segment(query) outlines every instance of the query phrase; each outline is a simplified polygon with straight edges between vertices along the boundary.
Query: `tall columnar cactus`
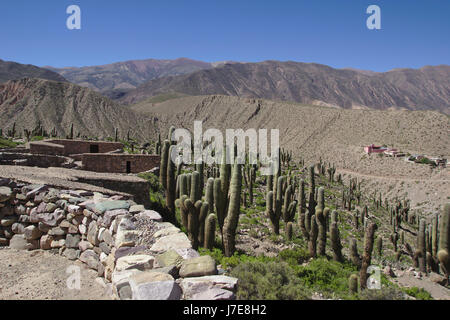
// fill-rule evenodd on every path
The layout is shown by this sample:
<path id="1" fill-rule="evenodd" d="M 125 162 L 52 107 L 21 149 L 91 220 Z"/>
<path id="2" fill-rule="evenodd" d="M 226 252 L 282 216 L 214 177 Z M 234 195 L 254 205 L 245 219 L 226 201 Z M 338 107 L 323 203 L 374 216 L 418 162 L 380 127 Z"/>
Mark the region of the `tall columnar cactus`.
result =
<path id="1" fill-rule="evenodd" d="M 220 166 L 220 174 L 221 188 L 223 200 L 224 204 L 228 203 L 227 202 L 229 191 L 230 186 L 231 170 L 231 163 L 227 161 L 231 161 L 228 149 L 225 145 L 223 148 L 222 158 L 222 162 Z"/>
<path id="2" fill-rule="evenodd" d="M 313 165 L 309 167 L 310 183 L 309 195 L 308 212 L 310 218 L 313 215 L 315 215 L 315 211 L 316 203 L 314 195 L 315 195 L 315 180 L 314 165 Z M 307 225 L 307 229 L 309 232 L 309 228 Z"/>
<path id="3" fill-rule="evenodd" d="M 115 128 L 115 142 L 118 142 L 119 139 L 118 134 L 119 136 L 118 129 L 119 128 Z"/>
<path id="4" fill-rule="evenodd" d="M 367 281 L 368 277 L 367 270 L 371 263 L 372 253 L 373 249 L 375 232 L 377 229 L 377 225 L 372 222 L 366 230 L 364 242 L 364 253 L 362 259 L 360 274 L 360 285 L 362 289 L 365 289 L 367 285 Z"/>
<path id="5" fill-rule="evenodd" d="M 361 258 L 358 252 L 357 243 L 356 239 L 354 238 L 352 238 L 350 242 L 350 258 L 353 264 L 357 266 L 359 269 L 361 266 Z"/>
<path id="6" fill-rule="evenodd" d="M 167 189 L 167 174 L 168 162 L 170 158 L 170 144 L 168 140 L 165 140 L 163 146 L 160 163 L 160 175 L 159 180 L 164 189 Z"/>
<path id="7" fill-rule="evenodd" d="M 191 180 L 191 184 L 190 197 L 191 201 L 195 203 L 196 201 L 201 200 L 202 194 L 201 195 L 200 182 L 200 176 L 199 172 L 195 171 L 192 173 Z"/>
<path id="8" fill-rule="evenodd" d="M 392 243 L 394 247 L 394 251 L 397 252 L 398 247 L 397 245 L 398 239 L 399 237 L 397 232 L 395 232 L 390 235 L 391 244 Z"/>
<path id="9" fill-rule="evenodd" d="M 223 231 L 224 240 L 223 238 L 224 246 L 225 256 L 230 257 L 234 254 L 235 250 L 235 241 L 236 231 L 238 224 L 240 212 L 240 202 L 242 183 L 242 165 L 236 162 L 233 167 L 232 174 L 230 190 L 230 198 L 228 212 L 224 222 L 224 233 Z"/>
<path id="10" fill-rule="evenodd" d="M 305 184 L 303 178 L 300 182 L 300 188 L 298 196 L 299 212 L 298 219 L 299 217 L 299 226 L 306 240 L 309 240 L 309 233 L 306 228 L 306 207 L 305 188 Z"/>
<path id="11" fill-rule="evenodd" d="M 205 230 L 205 225 L 206 219 L 209 213 L 209 204 L 208 202 L 204 202 L 198 201 L 202 204 L 201 205 L 199 212 L 199 229 L 198 240 L 200 244 L 203 244 L 204 242 Z"/>
<path id="12" fill-rule="evenodd" d="M 325 208 L 324 190 L 323 186 L 322 188 L 321 186 L 318 190 L 317 203 L 317 207 L 321 210 L 323 211 Z"/>
<path id="13" fill-rule="evenodd" d="M 267 183 L 266 184 L 266 195 L 269 192 L 273 190 L 273 181 L 274 175 L 268 175 L 266 179 Z"/>
<path id="14" fill-rule="evenodd" d="M 276 224 L 275 219 L 276 221 L 274 206 L 273 208 L 274 199 L 273 201 L 274 197 L 273 191 L 269 191 L 266 196 L 266 216 L 270 219 L 272 227 L 273 232 L 275 233 L 276 230 L 275 225 Z"/>
<path id="15" fill-rule="evenodd" d="M 315 215 L 313 215 L 312 217 L 311 215 L 311 220 L 310 235 L 308 244 L 309 252 L 311 257 L 314 258 L 317 256 L 317 246 L 318 230 L 318 226 L 317 224 Z"/>
<path id="16" fill-rule="evenodd" d="M 209 178 L 207 181 L 205 195 L 205 199 L 207 203 L 208 201 L 209 207 L 209 213 L 213 213 L 214 211 L 214 178 Z"/>
<path id="17" fill-rule="evenodd" d="M 292 222 L 288 222 L 286 226 L 286 236 L 289 241 L 291 241 L 293 238 L 293 224 Z"/>
<path id="18" fill-rule="evenodd" d="M 381 235 L 377 237 L 376 249 L 377 249 L 378 256 L 380 257 L 382 256 L 383 244 L 383 240 L 381 236 Z"/>
<path id="19" fill-rule="evenodd" d="M 327 206 L 325 209 L 324 207 L 323 213 L 325 221 L 325 226 L 326 232 L 329 232 L 330 230 L 330 221 L 331 215 L 330 210 Z"/>
<path id="20" fill-rule="evenodd" d="M 171 146 L 169 150 L 169 154 L 167 167 L 167 171 L 166 194 L 166 206 L 169 212 L 170 216 L 170 221 L 175 222 L 175 209 L 176 189 L 175 166 L 170 156 L 174 151 L 176 147 L 175 146 Z"/>
<path id="21" fill-rule="evenodd" d="M 326 251 L 326 224 L 324 215 L 322 209 L 320 209 L 318 205 L 316 208 L 316 215 L 315 215 L 318 228 L 318 241 L 319 239 L 318 253 L 319 255 L 324 256 Z"/>
<path id="22" fill-rule="evenodd" d="M 199 221 L 199 212 L 198 207 L 200 206 L 196 203 L 195 205 L 190 198 L 186 199 L 184 204 L 187 209 L 188 213 L 188 236 L 191 242 L 193 248 L 196 250 L 198 249 L 198 243 Z"/>
<path id="23" fill-rule="evenodd" d="M 292 193 L 293 193 L 291 184 L 286 188 L 284 196 L 284 202 L 282 214 L 284 223 L 288 223 L 290 220 L 290 210 L 289 212 L 291 201 Z"/>
<path id="24" fill-rule="evenodd" d="M 217 215 L 217 219 L 219 227 L 222 234 L 223 226 L 226 214 L 226 204 L 225 200 L 221 186 L 222 186 L 222 182 L 220 178 L 216 178 L 214 181 L 214 200 L 215 208 Z"/>
<path id="25" fill-rule="evenodd" d="M 72 123 L 70 128 L 70 132 L 69 139 L 73 140 L 74 136 L 74 124 Z"/>
<path id="26" fill-rule="evenodd" d="M 420 271 L 426 273 L 427 270 L 426 265 L 426 233 L 425 231 L 426 227 L 426 223 L 424 219 L 421 219 L 419 227 L 417 242 L 416 257 L 417 257 Z"/>
<path id="27" fill-rule="evenodd" d="M 190 198 L 186 195 L 182 195 L 180 198 L 175 201 L 175 205 L 179 208 L 180 212 L 180 214 L 181 222 L 185 229 L 188 230 L 188 216 L 189 214 L 188 209 L 185 204 L 187 199 L 189 199 Z"/>
<path id="28" fill-rule="evenodd" d="M 437 257 L 438 247 L 438 237 L 439 223 L 438 214 L 435 214 L 435 215 L 432 221 L 432 230 L 431 239 L 432 251 L 432 255 L 433 257 Z"/>
<path id="29" fill-rule="evenodd" d="M 196 169 L 196 170 L 199 174 L 199 186 L 200 198 L 203 193 L 204 183 L 204 163 L 202 162 L 203 163 L 198 163 L 195 165 Z"/>
<path id="30" fill-rule="evenodd" d="M 282 212 L 283 192 L 283 185 L 285 181 L 286 177 L 281 175 L 278 179 L 277 184 L 277 189 L 276 187 L 277 192 L 275 201 L 275 205 L 273 209 L 274 210 L 274 214 L 273 219 L 271 219 L 272 224 L 273 232 L 278 235 L 279 233 L 279 223 Z"/>
<path id="31" fill-rule="evenodd" d="M 365 219 L 366 215 L 365 211 L 367 207 L 366 207 L 361 211 L 360 216 L 361 223 L 364 227 L 365 223 Z"/>
<path id="32" fill-rule="evenodd" d="M 331 223 L 335 222 L 338 223 L 339 221 L 339 216 L 337 211 L 335 210 L 334 209 L 331 213 Z"/>
<path id="33" fill-rule="evenodd" d="M 439 249 L 437 255 L 442 270 L 446 277 L 446 285 L 450 284 L 449 283 L 450 265 L 450 259 L 449 255 L 450 251 L 449 235 L 450 227 L 450 203 L 447 203 L 444 207 L 440 221 L 439 226 L 439 232 L 440 230 L 439 239 Z"/>
<path id="34" fill-rule="evenodd" d="M 356 294 L 358 291 L 358 276 L 356 274 L 352 274 L 349 278 L 349 289 L 351 294 Z"/>
<path id="35" fill-rule="evenodd" d="M 215 236 L 216 222 L 217 218 L 215 214 L 209 214 L 209 215 L 206 220 L 205 225 L 204 246 L 205 249 L 211 250 L 213 249 L 215 240 Z"/>
<path id="36" fill-rule="evenodd" d="M 342 247 L 338 226 L 336 222 L 332 222 L 331 225 L 330 233 L 331 247 L 333 251 L 333 258 L 335 261 L 342 262 L 343 260 L 342 251 Z"/>
<path id="37" fill-rule="evenodd" d="M 356 211 L 353 215 L 353 219 L 356 230 L 360 229 L 359 228 L 359 212 L 357 209 Z"/>

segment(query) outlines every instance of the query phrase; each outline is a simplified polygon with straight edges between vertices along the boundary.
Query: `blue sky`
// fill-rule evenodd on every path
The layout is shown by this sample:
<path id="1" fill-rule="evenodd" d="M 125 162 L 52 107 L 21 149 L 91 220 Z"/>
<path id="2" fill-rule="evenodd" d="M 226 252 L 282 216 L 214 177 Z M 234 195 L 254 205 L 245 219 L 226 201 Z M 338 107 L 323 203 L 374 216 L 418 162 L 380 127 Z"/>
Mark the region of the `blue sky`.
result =
<path id="1" fill-rule="evenodd" d="M 269 60 L 316 62 L 339 68 L 350 67 L 378 71 L 386 71 L 394 68 L 407 67 L 417 68 L 426 65 L 450 64 L 450 0 L 388 0 L 384 1 L 370 0 L 226 0 L 129 0 L 125 1 L 107 0 L 1 0 L 0 5 L 0 59 L 43 66 L 50 65 L 58 67 L 96 65 L 126 60 L 151 58 L 168 59 L 183 57 L 212 62 L 227 60 L 254 62 Z M 82 13 L 82 30 L 68 30 L 66 26 L 66 7 L 74 4 L 80 6 Z M 380 5 L 382 30 L 368 30 L 366 26 L 366 8 L 372 4 Z"/>

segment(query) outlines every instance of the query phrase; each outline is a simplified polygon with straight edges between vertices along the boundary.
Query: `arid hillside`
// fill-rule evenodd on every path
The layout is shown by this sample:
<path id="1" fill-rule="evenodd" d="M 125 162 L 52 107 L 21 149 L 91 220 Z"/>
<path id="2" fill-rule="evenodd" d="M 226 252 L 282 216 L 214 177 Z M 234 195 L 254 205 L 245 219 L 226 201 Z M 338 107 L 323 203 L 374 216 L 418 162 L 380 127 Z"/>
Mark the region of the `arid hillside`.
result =
<path id="1" fill-rule="evenodd" d="M 428 210 L 433 210 L 447 200 L 450 193 L 450 169 L 430 170 L 429 166 L 406 162 L 403 158 L 381 158 L 375 155 L 369 156 L 364 153 L 363 147 L 372 143 L 396 148 L 406 153 L 450 157 L 450 118 L 438 112 L 426 111 L 403 111 L 351 110 L 323 107 L 223 96 L 197 96 L 170 100 L 157 104 L 149 104 L 143 103 L 132 106 L 133 110 L 158 119 L 158 126 L 164 135 L 171 125 L 192 129 L 195 120 L 202 120 L 204 124 L 204 131 L 210 128 L 224 129 L 229 128 L 255 128 L 280 129 L 280 145 L 291 152 L 298 158 L 302 158 L 310 163 L 317 162 L 321 157 L 323 161 L 334 163 L 341 174 L 356 176 L 367 181 L 366 186 L 373 190 L 382 191 L 389 198 L 409 193 L 413 205 Z"/>
<path id="2" fill-rule="evenodd" d="M 352 109 L 370 109 L 387 110 L 391 109 L 406 110 L 436 110 L 450 115 L 450 66 L 429 66 L 418 69 L 398 69 L 383 73 L 365 72 L 346 69 L 335 69 L 325 65 L 294 62 L 265 61 L 260 63 L 240 63 L 228 64 L 212 69 L 199 71 L 189 74 L 161 78 L 150 81 L 127 93 L 120 101 L 125 104 L 137 103 L 155 95 L 171 93 L 178 93 L 190 95 L 207 95 L 216 94 L 252 98 L 260 98 L 281 101 L 293 101 L 302 103 Z"/>
<path id="3" fill-rule="evenodd" d="M 55 128 L 61 136 L 68 134 L 72 123 L 74 124 L 74 134 L 90 137 L 106 138 L 114 136 L 114 129 L 118 128 L 122 138 L 130 128 L 134 137 L 143 139 L 149 136 L 148 132 L 150 127 L 142 117 L 136 117 L 134 113 L 97 93 L 89 89 L 68 83 L 50 81 L 39 79 L 22 79 L 0 84 L 0 127 L 5 131 L 12 128 L 14 122 L 16 122 L 16 131 L 23 134 L 23 129 L 32 130 L 39 122 L 49 132 Z"/>
<path id="4" fill-rule="evenodd" d="M 8 61 L 4 61 L 0 59 L 0 83 L 6 82 L 10 80 L 15 80 L 23 78 L 38 78 L 63 82 L 67 81 L 64 77 L 55 72 L 46 69 L 31 65 L 26 65 Z"/>

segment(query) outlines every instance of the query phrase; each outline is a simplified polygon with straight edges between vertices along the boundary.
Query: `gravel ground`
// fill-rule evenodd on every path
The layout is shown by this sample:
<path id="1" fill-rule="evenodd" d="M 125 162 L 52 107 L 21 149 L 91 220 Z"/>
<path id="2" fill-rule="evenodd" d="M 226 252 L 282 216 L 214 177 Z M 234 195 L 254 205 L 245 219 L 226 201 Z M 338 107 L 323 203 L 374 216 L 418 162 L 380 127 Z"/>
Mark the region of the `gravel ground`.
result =
<path id="1" fill-rule="evenodd" d="M 88 269 L 83 263 L 70 261 L 63 257 L 51 252 L 38 250 L 36 251 L 19 251 L 7 248 L 0 249 L 0 300 L 109 300 L 112 298 L 107 293 L 106 289 L 96 280 L 98 272 Z M 81 278 L 80 285 L 80 290 L 70 290 L 67 285 L 68 280 L 71 274 L 66 271 L 71 266 L 78 266 L 80 271 Z"/>

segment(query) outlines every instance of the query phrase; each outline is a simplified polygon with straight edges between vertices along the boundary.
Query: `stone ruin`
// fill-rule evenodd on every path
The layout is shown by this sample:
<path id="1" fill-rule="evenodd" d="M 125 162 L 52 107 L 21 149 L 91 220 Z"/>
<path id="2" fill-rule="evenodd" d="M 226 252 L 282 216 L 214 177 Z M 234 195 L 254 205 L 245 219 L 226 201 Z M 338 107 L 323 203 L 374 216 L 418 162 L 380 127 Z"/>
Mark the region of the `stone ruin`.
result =
<path id="1" fill-rule="evenodd" d="M 87 267 L 97 271 L 114 299 L 126 300 L 234 300 L 238 279 L 223 275 L 224 270 L 218 270 L 214 259 L 209 256 L 201 256 L 192 248 L 190 240 L 182 231 L 171 223 L 163 222 L 159 213 L 146 209 L 124 195 L 110 195 L 82 190 L 68 190 L 53 188 L 47 185 L 36 185 L 17 182 L 11 179 L 0 179 L 0 246 L 6 246 L 18 250 L 52 250 L 70 260 L 78 260 L 84 263 Z"/>
<path id="2" fill-rule="evenodd" d="M 125 174 L 145 172 L 158 166 L 160 161 L 160 156 L 156 155 L 136 154 L 127 154 L 123 153 L 124 144 L 116 142 L 87 141 L 81 140 L 57 139 L 49 140 L 30 142 L 28 148 L 3 149 L 0 153 L 0 164 L 7 165 L 29 166 L 46 168 L 53 167 L 59 167 L 77 169 L 96 172 L 121 173 Z"/>

